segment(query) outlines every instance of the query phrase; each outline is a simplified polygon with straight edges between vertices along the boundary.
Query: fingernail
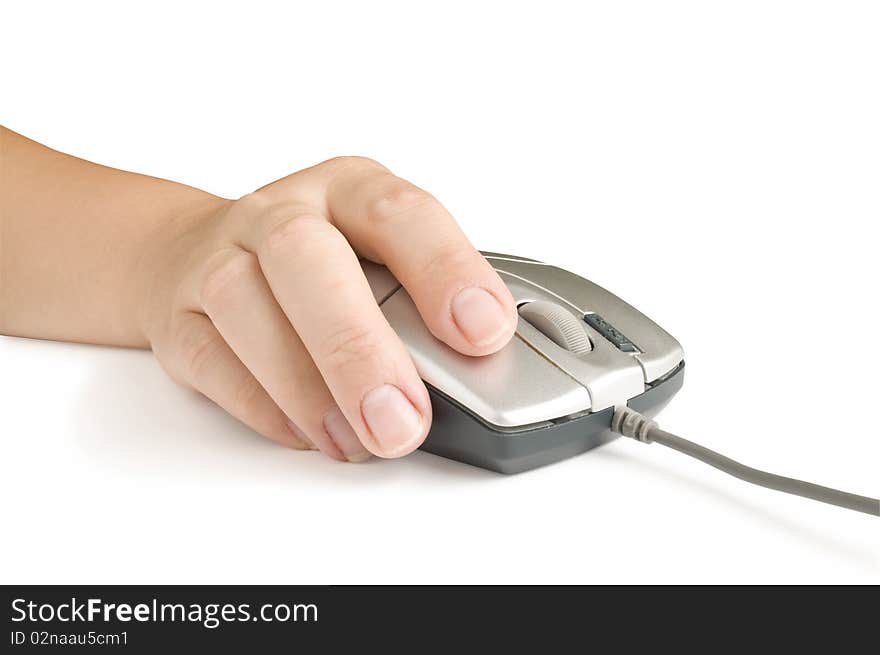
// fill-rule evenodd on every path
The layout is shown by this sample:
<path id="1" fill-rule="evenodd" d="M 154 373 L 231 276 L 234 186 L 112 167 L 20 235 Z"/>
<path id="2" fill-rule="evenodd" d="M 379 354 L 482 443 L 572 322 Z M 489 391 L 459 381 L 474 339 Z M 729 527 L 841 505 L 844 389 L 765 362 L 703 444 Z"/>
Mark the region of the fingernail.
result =
<path id="1" fill-rule="evenodd" d="M 349 462 L 361 462 L 370 458 L 371 454 L 365 449 L 351 426 L 338 407 L 334 407 L 326 412 L 323 418 L 324 429 Z"/>
<path id="2" fill-rule="evenodd" d="M 299 427 L 295 422 L 288 418 L 286 422 L 293 435 L 305 445 L 307 449 L 316 450 L 316 448 L 311 441 Z"/>
<path id="3" fill-rule="evenodd" d="M 363 416 L 385 457 L 395 457 L 411 451 L 417 446 L 416 442 L 422 435 L 422 418 L 420 414 L 400 389 L 392 385 L 386 384 L 372 390 L 364 396 L 361 407 Z"/>
<path id="4" fill-rule="evenodd" d="M 460 290 L 451 302 L 451 309 L 453 318 L 457 326 L 468 340 L 474 345 L 479 346 L 491 344 L 499 339 L 509 329 L 509 320 L 501 305 L 494 296 L 483 288 L 475 287 L 470 287 Z"/>

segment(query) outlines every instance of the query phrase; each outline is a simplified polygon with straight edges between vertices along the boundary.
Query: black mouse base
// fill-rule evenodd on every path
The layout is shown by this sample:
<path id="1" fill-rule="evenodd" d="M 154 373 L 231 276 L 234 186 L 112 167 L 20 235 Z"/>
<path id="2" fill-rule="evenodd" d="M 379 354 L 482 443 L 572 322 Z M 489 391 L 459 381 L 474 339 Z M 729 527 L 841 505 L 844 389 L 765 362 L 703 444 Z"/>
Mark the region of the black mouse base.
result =
<path id="1" fill-rule="evenodd" d="M 612 440 L 618 436 L 610 430 L 613 408 L 558 421 L 546 426 L 520 431 L 500 431 L 487 424 L 429 385 L 429 390 L 433 407 L 433 421 L 431 430 L 421 449 L 434 454 L 505 474 L 519 473 L 575 456 Z M 637 411 L 648 416 L 657 414 L 683 385 L 684 362 L 626 404 Z"/>

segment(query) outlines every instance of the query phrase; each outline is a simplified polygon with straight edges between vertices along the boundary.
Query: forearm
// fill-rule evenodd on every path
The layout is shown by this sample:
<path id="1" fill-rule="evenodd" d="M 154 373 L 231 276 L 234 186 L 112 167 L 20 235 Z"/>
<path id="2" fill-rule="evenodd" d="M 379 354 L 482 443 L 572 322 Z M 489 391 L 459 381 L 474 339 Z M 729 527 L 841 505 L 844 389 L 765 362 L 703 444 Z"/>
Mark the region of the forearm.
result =
<path id="1" fill-rule="evenodd" d="M 185 185 L 105 167 L 54 151 L 0 126 L 0 334 L 139 347 L 149 346 L 142 327 L 142 316 L 151 281 L 151 260 L 164 248 L 171 246 L 177 226 L 213 214 L 227 201 Z"/>

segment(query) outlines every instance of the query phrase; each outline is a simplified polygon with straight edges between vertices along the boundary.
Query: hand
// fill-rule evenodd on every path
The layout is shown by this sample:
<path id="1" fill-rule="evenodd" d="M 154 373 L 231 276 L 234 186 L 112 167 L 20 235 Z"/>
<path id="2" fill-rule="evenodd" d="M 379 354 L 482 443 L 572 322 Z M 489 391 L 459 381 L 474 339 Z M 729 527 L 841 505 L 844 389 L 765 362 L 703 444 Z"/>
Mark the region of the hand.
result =
<path id="1" fill-rule="evenodd" d="M 430 398 L 405 347 L 384 318 L 361 271 L 357 255 L 387 266 L 411 295 L 426 325 L 436 337 L 465 355 L 480 356 L 499 350 L 513 334 L 517 317 L 513 298 L 494 270 L 467 240 L 451 216 L 435 198 L 369 159 L 343 156 L 293 174 L 195 219 L 183 219 L 160 231 L 146 262 L 150 280 L 141 326 L 158 358 L 174 379 L 198 390 L 259 433 L 293 448 L 316 448 L 337 460 L 360 461 L 372 455 L 399 457 L 416 449 L 426 437 L 431 421 Z"/>

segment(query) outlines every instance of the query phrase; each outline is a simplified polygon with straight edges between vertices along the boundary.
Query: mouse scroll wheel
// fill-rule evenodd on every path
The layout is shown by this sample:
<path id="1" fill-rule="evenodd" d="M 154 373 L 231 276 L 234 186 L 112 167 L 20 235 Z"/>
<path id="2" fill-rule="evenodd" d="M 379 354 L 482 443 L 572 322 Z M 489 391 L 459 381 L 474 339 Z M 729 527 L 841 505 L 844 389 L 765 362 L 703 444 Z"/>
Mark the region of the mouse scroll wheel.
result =
<path id="1" fill-rule="evenodd" d="M 519 315 L 526 321 L 559 346 L 575 354 L 583 354 L 591 351 L 592 347 L 586 327 L 582 321 L 561 306 L 548 301 L 537 300 L 523 304 L 519 308 Z"/>

